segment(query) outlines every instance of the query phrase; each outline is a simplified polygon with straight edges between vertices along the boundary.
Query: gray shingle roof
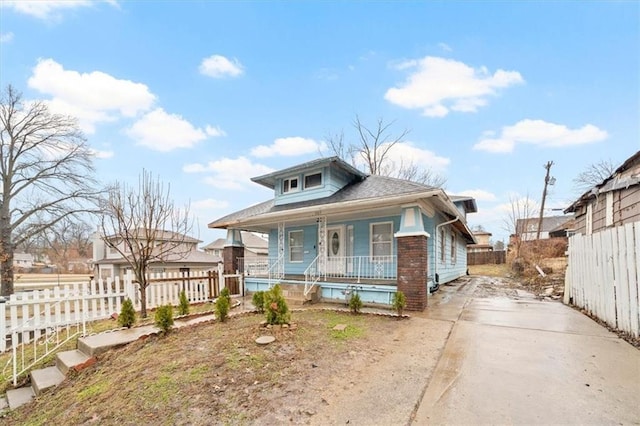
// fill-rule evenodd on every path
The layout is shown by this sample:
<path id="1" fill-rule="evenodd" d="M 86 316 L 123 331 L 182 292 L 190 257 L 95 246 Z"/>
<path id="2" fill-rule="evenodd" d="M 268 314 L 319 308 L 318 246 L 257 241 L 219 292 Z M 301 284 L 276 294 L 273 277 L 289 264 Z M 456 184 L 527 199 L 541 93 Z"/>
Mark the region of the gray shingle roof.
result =
<path id="1" fill-rule="evenodd" d="M 209 224 L 209 228 L 214 228 L 222 224 L 239 220 L 246 219 L 268 213 L 284 211 L 292 211 L 300 208 L 346 202 L 389 197 L 414 193 L 419 193 L 438 189 L 438 188 L 410 181 L 388 177 L 375 175 L 371 175 L 361 181 L 349 184 L 329 197 L 275 206 L 273 199 L 233 213 L 217 220 Z"/>

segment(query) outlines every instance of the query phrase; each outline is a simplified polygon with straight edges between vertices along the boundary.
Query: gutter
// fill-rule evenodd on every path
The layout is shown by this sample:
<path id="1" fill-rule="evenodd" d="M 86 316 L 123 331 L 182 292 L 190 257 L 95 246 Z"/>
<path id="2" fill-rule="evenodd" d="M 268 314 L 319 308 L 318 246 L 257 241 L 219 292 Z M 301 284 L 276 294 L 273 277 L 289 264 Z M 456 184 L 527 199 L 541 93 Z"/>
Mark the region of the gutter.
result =
<path id="1" fill-rule="evenodd" d="M 439 228 L 443 226 L 448 225 L 460 220 L 460 218 L 458 214 L 455 218 L 449 221 L 436 225 L 435 232 L 435 238 L 434 242 L 435 246 L 434 246 L 436 254 L 437 254 L 439 232 Z M 435 258 L 434 259 L 434 276 L 435 282 L 439 284 L 439 278 L 437 272 L 437 267 L 439 259 Z"/>

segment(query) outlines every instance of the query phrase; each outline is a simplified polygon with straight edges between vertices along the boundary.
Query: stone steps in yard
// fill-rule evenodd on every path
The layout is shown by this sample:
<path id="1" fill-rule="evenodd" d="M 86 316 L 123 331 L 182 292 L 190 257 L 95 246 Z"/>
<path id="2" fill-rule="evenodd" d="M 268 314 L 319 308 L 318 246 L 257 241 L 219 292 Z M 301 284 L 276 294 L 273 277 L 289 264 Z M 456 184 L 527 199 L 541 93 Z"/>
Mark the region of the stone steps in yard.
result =
<path id="1" fill-rule="evenodd" d="M 31 379 L 31 386 L 36 396 L 40 395 L 47 390 L 56 386 L 63 382 L 66 376 L 55 366 L 31 371 L 30 375 Z"/>
<path id="2" fill-rule="evenodd" d="M 91 358 L 90 356 L 81 351 L 76 349 L 76 350 L 61 352 L 57 354 L 56 359 L 56 366 L 62 373 L 66 375 L 70 369 L 87 363 Z"/>

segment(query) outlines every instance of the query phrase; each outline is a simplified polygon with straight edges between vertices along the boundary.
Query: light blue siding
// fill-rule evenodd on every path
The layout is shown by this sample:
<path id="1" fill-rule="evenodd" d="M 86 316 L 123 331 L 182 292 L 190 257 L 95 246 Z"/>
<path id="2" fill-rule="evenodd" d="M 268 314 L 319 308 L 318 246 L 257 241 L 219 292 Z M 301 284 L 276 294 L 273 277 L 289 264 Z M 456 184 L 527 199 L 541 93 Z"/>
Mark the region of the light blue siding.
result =
<path id="1" fill-rule="evenodd" d="M 439 284 L 444 284 L 465 275 L 467 270 L 466 242 L 460 232 L 453 227 L 453 224 L 446 225 L 437 230 L 436 235 L 436 225 L 446 222 L 445 218 L 439 215 L 434 218 L 423 217 L 426 231 L 431 235 L 428 242 L 429 260 L 429 276 L 435 280 L 435 274 L 438 273 Z M 444 261 L 441 260 L 440 243 L 440 229 L 444 229 L 445 240 L 444 249 Z M 452 260 L 451 253 L 451 245 L 452 233 L 456 234 L 456 252 L 455 261 Z"/>

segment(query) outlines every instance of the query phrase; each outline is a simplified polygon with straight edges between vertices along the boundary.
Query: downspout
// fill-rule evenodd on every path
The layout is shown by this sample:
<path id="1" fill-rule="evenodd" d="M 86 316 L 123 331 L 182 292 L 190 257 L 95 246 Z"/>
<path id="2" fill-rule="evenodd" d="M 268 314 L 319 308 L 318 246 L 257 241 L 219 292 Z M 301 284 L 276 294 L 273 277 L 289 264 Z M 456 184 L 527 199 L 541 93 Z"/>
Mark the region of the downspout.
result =
<path id="1" fill-rule="evenodd" d="M 435 246 L 435 250 L 433 250 L 437 253 L 438 246 L 439 246 L 438 242 L 439 234 L 439 228 L 443 226 L 451 224 L 459 220 L 460 218 L 461 217 L 457 216 L 455 218 L 449 221 L 436 225 L 435 232 L 435 238 L 434 242 Z M 439 278 L 437 274 L 437 267 L 439 260 L 440 259 L 435 258 L 434 261 L 434 276 L 435 282 L 439 284 Z"/>

